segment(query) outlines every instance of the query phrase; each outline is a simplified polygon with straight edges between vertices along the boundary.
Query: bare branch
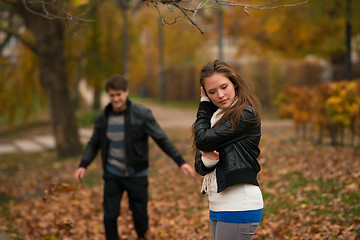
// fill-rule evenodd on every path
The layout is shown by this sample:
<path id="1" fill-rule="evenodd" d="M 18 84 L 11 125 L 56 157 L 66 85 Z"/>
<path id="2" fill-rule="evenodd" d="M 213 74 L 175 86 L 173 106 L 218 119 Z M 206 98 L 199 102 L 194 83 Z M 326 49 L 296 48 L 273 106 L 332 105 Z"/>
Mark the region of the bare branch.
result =
<path id="1" fill-rule="evenodd" d="M 50 15 L 46 8 L 45 3 L 46 2 L 42 2 L 42 7 L 47 16 L 49 16 Z"/>
<path id="2" fill-rule="evenodd" d="M 200 10 L 204 8 L 205 6 L 209 1 L 210 0 L 203 0 L 203 1 L 199 3 L 199 4 L 194 11 L 193 15 L 193 19 L 195 19 L 195 15 L 197 14 L 198 10 Z"/>
<path id="3" fill-rule="evenodd" d="M 181 2 L 181 0 L 172 0 L 170 4 L 169 2 L 163 4 L 167 5 L 171 5 L 179 9 L 190 23 L 190 25 L 191 25 L 199 30 L 202 34 L 204 33 L 198 25 L 191 19 L 187 13 L 187 11 L 194 12 L 194 10 L 192 9 L 185 8 L 176 3 L 179 2 Z M 158 5 L 160 2 L 156 0 L 151 0 L 151 1 L 156 9 L 157 9 L 162 24 L 166 24 L 171 25 L 176 23 L 179 17 L 177 17 L 171 22 L 166 21 L 161 12 L 158 6 Z M 145 1 L 147 0 L 143 0 Z"/>
<path id="4" fill-rule="evenodd" d="M 162 25 L 165 24 L 172 25 L 176 23 L 177 23 L 177 21 L 179 17 L 176 17 L 172 22 L 168 22 L 163 16 L 159 8 L 158 9 L 158 5 L 155 0 L 154 2 L 153 0 L 153 3 L 158 12 Z"/>
<path id="5" fill-rule="evenodd" d="M 191 25 L 198 29 L 202 34 L 204 33 L 194 21 L 187 15 L 186 10 L 182 7 L 175 3 L 172 4 L 177 7 L 177 8 L 181 10 L 185 17 L 190 21 Z"/>
<path id="6" fill-rule="evenodd" d="M 70 21 L 79 23 L 84 22 L 91 22 L 95 20 L 93 20 L 85 19 L 78 16 L 74 16 L 68 13 L 68 11 L 61 5 L 60 1 L 52 0 L 54 1 L 36 0 L 22 0 L 22 4 L 24 5 L 25 9 L 35 15 L 37 15 L 49 20 L 57 20 L 55 19 Z M 30 6 L 32 5 L 39 5 L 41 6 L 41 10 Z M 55 9 L 55 13 L 51 13 L 48 9 L 53 8 Z"/>
<path id="7" fill-rule="evenodd" d="M 23 35 L 15 30 L 11 28 L 4 26 L 0 24 L 0 31 L 3 31 L 18 38 L 23 44 L 35 53 L 37 52 L 35 46 L 34 42 L 31 41 Z"/>
<path id="8" fill-rule="evenodd" d="M 154 6 L 158 12 L 159 16 L 161 20 L 162 25 L 164 23 L 164 19 L 159 8 L 158 9 L 158 5 L 155 0 L 152 0 L 152 2 Z"/>
<path id="9" fill-rule="evenodd" d="M 240 2 L 224 0 L 212 0 L 213 1 L 219 5 L 235 7 L 242 7 L 251 8 L 259 10 L 268 10 L 286 7 L 294 7 L 305 4 L 311 1 L 312 0 L 301 0 L 297 3 L 289 4 L 283 4 L 279 3 L 279 0 L 275 0 L 269 1 L 265 4 L 260 5 L 250 4 L 241 3 L 241 0 L 237 0 Z M 151 1 L 155 3 L 159 3 L 169 5 L 174 5 L 180 3 L 187 2 L 183 0 L 143 0 L 144 2 L 149 1 Z M 182 7 L 184 10 L 189 11 L 196 12 L 200 10 L 204 9 L 205 5 L 211 0 L 201 0 L 197 8 L 193 9 Z"/>
<path id="10" fill-rule="evenodd" d="M 204 10 L 206 6 L 211 0 L 202 0 L 199 3 L 196 8 L 190 8 L 179 5 L 188 1 L 183 0 L 142 0 L 145 2 L 152 2 L 159 14 L 162 23 L 167 23 L 162 15 L 160 10 L 158 6 L 160 4 L 167 5 L 171 5 L 175 7 L 180 10 L 185 18 L 189 21 L 192 26 L 196 28 L 202 33 L 204 33 L 199 26 L 195 23 L 195 16 L 199 10 Z M 245 12 L 248 14 L 247 8 L 248 9 L 250 8 L 260 10 L 268 10 L 287 7 L 294 7 L 305 4 L 312 0 L 298 0 L 301 2 L 290 4 L 283 4 L 279 3 L 279 0 L 275 0 L 269 1 L 265 4 L 260 5 L 240 3 L 240 2 L 224 0 L 212 0 L 217 6 L 243 7 Z M 192 13 L 192 18 L 188 15 L 188 11 Z M 175 21 L 170 24 L 175 24 L 176 20 Z M 242 0 L 237 0 L 240 1 Z"/>
<path id="11" fill-rule="evenodd" d="M 45 18 L 50 20 L 54 20 L 55 18 L 48 15 L 49 14 L 44 14 L 39 12 L 32 9 L 28 6 L 28 3 L 40 3 L 44 6 L 45 5 L 44 1 L 32 1 L 22 0 L 22 2 L 26 10 L 34 14 L 35 15 L 41 16 Z M 47 4 L 49 4 L 48 2 Z"/>
<path id="12" fill-rule="evenodd" d="M 251 8 L 259 10 L 269 10 L 287 7 L 294 7 L 308 3 L 311 0 L 303 0 L 302 2 L 291 4 L 281 4 L 277 5 L 275 4 L 279 1 L 277 0 L 275 0 L 266 4 L 262 5 L 244 4 L 242 3 L 232 2 L 221 0 L 215 0 L 218 4 L 226 6 L 238 7 Z M 275 5 L 273 6 L 266 6 L 268 5 Z"/>

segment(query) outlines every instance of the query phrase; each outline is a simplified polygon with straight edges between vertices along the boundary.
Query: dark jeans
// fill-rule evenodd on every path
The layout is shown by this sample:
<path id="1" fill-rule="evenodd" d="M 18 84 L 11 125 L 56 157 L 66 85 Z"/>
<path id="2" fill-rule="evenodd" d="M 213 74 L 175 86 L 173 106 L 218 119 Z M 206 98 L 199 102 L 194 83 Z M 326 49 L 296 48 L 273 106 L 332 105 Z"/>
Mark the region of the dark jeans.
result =
<path id="1" fill-rule="evenodd" d="M 104 210 L 104 221 L 106 240 L 119 240 L 117 225 L 117 219 L 120 214 L 120 204 L 124 190 L 127 191 L 129 199 L 129 207 L 132 212 L 134 222 L 135 230 L 139 238 L 144 236 L 148 229 L 148 215 L 147 211 L 148 193 L 148 180 L 147 176 L 143 177 L 131 177 L 133 178 L 120 177 L 106 173 L 104 177 L 105 182 L 104 193 L 104 200 L 103 204 Z"/>

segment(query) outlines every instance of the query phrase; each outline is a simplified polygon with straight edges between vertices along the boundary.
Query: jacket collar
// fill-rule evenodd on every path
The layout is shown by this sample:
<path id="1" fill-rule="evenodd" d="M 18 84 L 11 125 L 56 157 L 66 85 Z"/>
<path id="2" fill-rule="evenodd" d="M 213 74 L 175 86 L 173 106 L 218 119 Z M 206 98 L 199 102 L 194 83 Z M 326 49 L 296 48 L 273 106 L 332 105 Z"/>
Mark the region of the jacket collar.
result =
<path id="1" fill-rule="evenodd" d="M 108 103 L 104 109 L 104 112 L 106 116 L 108 116 L 112 110 L 113 108 L 111 103 Z M 130 108 L 131 108 L 132 104 L 132 103 L 128 98 L 126 101 L 126 108 L 124 112 L 125 114 L 128 113 Z"/>

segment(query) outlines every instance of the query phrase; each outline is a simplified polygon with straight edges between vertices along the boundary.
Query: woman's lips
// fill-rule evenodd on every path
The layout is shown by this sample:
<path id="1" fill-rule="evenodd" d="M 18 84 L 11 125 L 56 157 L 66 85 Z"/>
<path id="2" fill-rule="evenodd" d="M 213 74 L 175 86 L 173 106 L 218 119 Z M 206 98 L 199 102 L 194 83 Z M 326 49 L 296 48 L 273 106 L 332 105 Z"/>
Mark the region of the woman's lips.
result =
<path id="1" fill-rule="evenodd" d="M 227 101 L 227 99 L 223 100 L 219 102 L 221 104 L 225 104 Z"/>

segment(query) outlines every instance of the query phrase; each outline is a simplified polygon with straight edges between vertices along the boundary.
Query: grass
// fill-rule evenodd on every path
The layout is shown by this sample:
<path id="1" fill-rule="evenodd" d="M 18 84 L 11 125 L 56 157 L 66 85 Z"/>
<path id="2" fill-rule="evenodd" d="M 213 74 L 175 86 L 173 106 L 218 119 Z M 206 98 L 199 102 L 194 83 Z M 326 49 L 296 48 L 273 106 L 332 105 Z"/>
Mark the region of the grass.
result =
<path id="1" fill-rule="evenodd" d="M 335 178 L 331 175 L 327 175 L 325 170 L 320 174 L 317 169 L 323 165 L 314 165 L 323 161 L 316 161 L 313 154 L 309 151 L 318 151 L 323 148 L 307 148 L 304 144 L 291 145 L 294 150 L 288 155 L 296 159 L 295 155 L 303 156 L 307 152 L 308 156 L 304 162 L 309 162 L 313 165 L 298 165 L 298 166 L 282 164 L 281 169 L 289 171 L 277 171 L 278 158 L 269 154 L 269 159 L 265 163 L 264 169 L 273 167 L 273 172 L 277 173 L 276 178 L 267 176 L 264 170 L 262 178 L 261 187 L 265 204 L 263 219 L 259 234 L 262 229 L 270 229 L 278 236 L 296 236 L 298 229 L 294 224 L 298 221 L 302 221 L 302 226 L 309 235 L 318 233 L 322 223 L 327 224 L 331 223 L 340 226 L 345 226 L 343 232 L 352 225 L 353 219 L 360 216 L 359 193 L 348 178 Z M 65 182 L 74 183 L 73 175 L 79 162 L 80 156 L 61 160 L 57 159 L 55 151 L 48 151 L 43 153 L 20 155 L 12 155 L 2 156 L 5 161 L 0 161 L 0 180 L 5 187 L 0 190 L 2 192 L 0 206 L 5 217 L 10 215 L 5 210 L 10 202 L 18 199 L 22 200 L 41 196 L 42 191 L 54 182 Z M 86 188 L 101 184 L 102 168 L 99 156 L 89 167 L 84 184 Z M 161 181 L 161 193 L 166 194 L 166 199 L 171 198 L 182 203 L 183 199 L 182 189 L 173 190 L 173 185 L 166 181 Z M 264 148 L 283 155 L 280 149 L 288 148 L 290 144 L 286 145 L 282 143 L 278 145 L 271 143 L 263 142 L 271 145 Z M 184 208 L 188 216 L 196 216 L 198 212 L 204 210 L 198 206 Z M 15 188 L 24 183 L 22 197 L 12 195 L 7 189 Z M 346 164 L 342 164 L 338 167 L 347 167 L 339 169 L 343 176 L 351 176 L 351 168 Z M 344 153 L 336 151 L 339 157 L 335 162 L 343 162 L 349 159 Z M 162 167 L 150 168 L 150 174 L 154 175 L 154 171 L 160 171 Z M 30 194 L 27 190 L 35 187 L 40 191 L 33 191 L 38 195 Z M 182 147 L 187 146 L 187 138 L 183 138 L 184 145 L 178 145 Z M 281 225 L 270 225 L 281 221 L 286 221 Z M 351 231 L 360 231 L 355 224 Z M 160 186 L 151 185 L 156 192 Z M 198 192 L 198 185 L 190 192 Z M 174 135 L 179 136 L 178 132 L 168 131 Z M 314 222 L 320 226 L 312 229 Z M 159 151 L 154 148 L 151 152 L 155 154 Z M 160 193 L 152 195 L 155 199 Z M 266 233 L 262 233 L 265 237 L 260 239 L 266 239 Z M 166 175 L 162 171 L 158 175 Z M 163 155 L 159 153 L 156 159 Z M 333 161 L 331 157 L 326 161 Z M 315 174 L 308 174 L 311 170 Z M 51 175 L 53 180 L 48 180 Z M 354 172 L 354 178 L 358 175 Z M 201 199 L 206 202 L 206 198 Z M 322 157 L 327 155 L 321 154 Z M 290 221 L 293 226 L 289 225 Z M 171 188 L 171 196 L 169 194 Z"/>
<path id="2" fill-rule="evenodd" d="M 327 215 L 334 219 L 338 218 L 339 214 L 343 209 L 334 209 L 334 204 L 340 201 L 346 206 L 350 207 L 346 215 L 343 216 L 346 218 L 352 218 L 360 215 L 359 193 L 356 191 L 345 194 L 341 194 L 341 192 L 344 187 L 344 183 L 331 180 L 316 179 L 316 180 L 307 178 L 300 172 L 294 172 L 283 175 L 281 182 L 277 181 L 267 182 L 263 184 L 264 190 L 263 195 L 264 201 L 266 204 L 264 212 L 265 215 L 277 215 L 284 208 L 289 210 L 291 209 L 312 208 L 317 215 Z M 272 189 L 277 188 L 280 184 L 286 186 L 285 192 L 279 196 L 277 196 L 271 193 L 267 192 L 267 189 Z M 296 195 L 301 195 L 303 200 L 297 202 L 293 201 Z M 306 187 L 314 188 L 314 190 L 306 190 Z M 281 192 L 281 189 L 277 189 L 278 192 Z"/>

